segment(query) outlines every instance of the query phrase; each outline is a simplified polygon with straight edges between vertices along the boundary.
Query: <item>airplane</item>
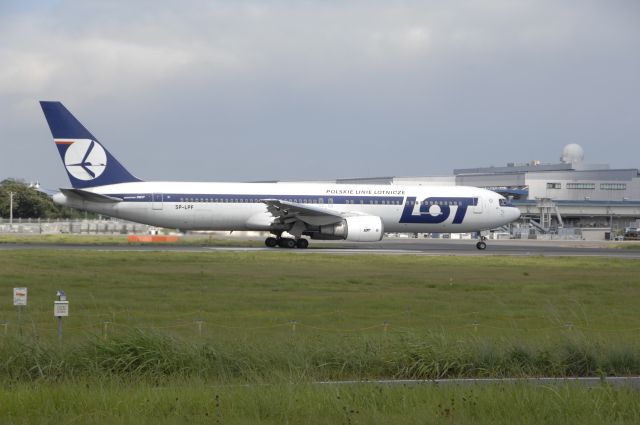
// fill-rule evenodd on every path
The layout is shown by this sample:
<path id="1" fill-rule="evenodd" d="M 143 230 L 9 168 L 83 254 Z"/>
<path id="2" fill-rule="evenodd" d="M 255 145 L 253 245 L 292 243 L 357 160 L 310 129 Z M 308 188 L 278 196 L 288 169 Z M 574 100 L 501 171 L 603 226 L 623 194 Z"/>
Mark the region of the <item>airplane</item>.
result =
<path id="1" fill-rule="evenodd" d="M 308 239 L 366 242 L 381 241 L 385 232 L 414 233 L 448 233 L 479 232 L 503 226 L 519 218 L 520 212 L 500 194 L 482 188 L 458 186 L 410 186 L 316 183 L 251 183 L 143 181 L 130 173 L 59 101 L 40 101 L 41 106 L 72 187 L 62 189 L 52 197 L 56 204 L 149 225 L 182 230 L 267 231 L 272 234 L 264 240 L 267 247 L 308 248 Z M 481 250 L 486 249 L 486 238 L 482 236 L 475 246 Z"/>

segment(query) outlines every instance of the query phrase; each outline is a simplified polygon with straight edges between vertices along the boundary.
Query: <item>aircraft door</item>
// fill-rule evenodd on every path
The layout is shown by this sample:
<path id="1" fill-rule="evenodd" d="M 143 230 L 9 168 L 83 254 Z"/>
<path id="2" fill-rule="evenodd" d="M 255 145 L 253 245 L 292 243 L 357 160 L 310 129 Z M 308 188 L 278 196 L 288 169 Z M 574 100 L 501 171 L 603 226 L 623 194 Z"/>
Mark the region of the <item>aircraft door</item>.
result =
<path id="1" fill-rule="evenodd" d="M 484 200 L 482 197 L 478 197 L 477 200 L 476 204 L 473 210 L 473 212 L 477 214 L 481 214 L 483 211 L 484 204 Z"/>
<path id="2" fill-rule="evenodd" d="M 162 210 L 163 208 L 163 194 L 161 193 L 153 193 L 152 196 L 152 209 L 155 210 Z"/>

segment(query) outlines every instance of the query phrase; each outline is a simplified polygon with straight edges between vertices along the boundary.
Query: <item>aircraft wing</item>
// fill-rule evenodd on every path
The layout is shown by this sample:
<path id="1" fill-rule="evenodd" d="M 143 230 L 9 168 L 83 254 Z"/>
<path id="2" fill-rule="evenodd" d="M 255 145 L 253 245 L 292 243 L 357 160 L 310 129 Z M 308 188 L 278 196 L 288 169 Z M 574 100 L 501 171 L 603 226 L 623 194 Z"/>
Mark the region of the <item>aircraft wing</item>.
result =
<path id="1" fill-rule="evenodd" d="M 268 212 L 282 223 L 291 223 L 299 220 L 312 225 L 325 225 L 337 223 L 341 221 L 346 217 L 358 214 L 348 212 L 342 213 L 323 207 L 304 204 L 274 199 L 264 199 L 260 201 L 267 205 Z"/>

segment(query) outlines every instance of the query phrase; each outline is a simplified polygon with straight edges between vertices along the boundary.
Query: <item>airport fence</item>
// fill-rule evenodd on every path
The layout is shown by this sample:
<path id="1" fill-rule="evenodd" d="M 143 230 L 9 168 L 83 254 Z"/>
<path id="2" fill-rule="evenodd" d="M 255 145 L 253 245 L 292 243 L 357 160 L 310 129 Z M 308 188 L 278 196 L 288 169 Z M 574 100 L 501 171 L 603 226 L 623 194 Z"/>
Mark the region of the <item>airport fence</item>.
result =
<path id="1" fill-rule="evenodd" d="M 128 310 L 101 313 L 75 312 L 65 320 L 65 334 L 76 338 L 89 334 L 100 335 L 105 338 L 114 333 L 136 330 L 166 332 L 187 338 L 198 337 L 214 337 L 222 335 L 290 333 L 304 335 L 334 334 L 339 335 L 365 335 L 378 334 L 382 335 L 433 332 L 452 335 L 466 334 L 482 336 L 525 337 L 555 334 L 579 333 L 593 335 L 614 335 L 627 336 L 640 333 L 640 317 L 616 313 L 612 313 L 597 317 L 517 316 L 507 314 L 487 316 L 472 312 L 449 315 L 436 315 L 407 311 L 378 316 L 365 316 L 342 311 L 336 311 L 287 317 L 277 313 L 262 313 L 222 318 L 218 312 L 194 311 L 177 314 L 145 313 L 138 315 Z M 50 311 L 39 310 L 31 311 L 25 308 L 19 312 L 7 310 L 0 313 L 0 336 L 27 334 L 38 337 L 54 337 L 59 329 Z"/>
<path id="2" fill-rule="evenodd" d="M 103 234 L 108 235 L 138 233 L 150 233 L 151 227 L 147 225 L 121 220 L 111 219 L 80 220 L 58 219 L 19 219 L 14 219 L 12 223 L 7 219 L 0 219 L 0 233 L 27 234 Z"/>

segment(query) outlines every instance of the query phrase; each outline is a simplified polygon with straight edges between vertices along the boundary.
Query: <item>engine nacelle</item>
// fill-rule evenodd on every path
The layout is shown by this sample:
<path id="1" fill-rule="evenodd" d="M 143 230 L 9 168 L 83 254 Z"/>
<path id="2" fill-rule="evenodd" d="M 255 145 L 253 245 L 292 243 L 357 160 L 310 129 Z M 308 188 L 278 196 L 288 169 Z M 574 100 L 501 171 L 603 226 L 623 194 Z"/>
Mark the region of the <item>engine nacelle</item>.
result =
<path id="1" fill-rule="evenodd" d="M 376 216 L 354 216 L 348 217 L 338 223 L 330 225 L 319 226 L 319 230 L 311 233 L 312 239 L 341 239 L 358 242 L 373 242 L 382 240 L 384 230 L 381 218 Z"/>

